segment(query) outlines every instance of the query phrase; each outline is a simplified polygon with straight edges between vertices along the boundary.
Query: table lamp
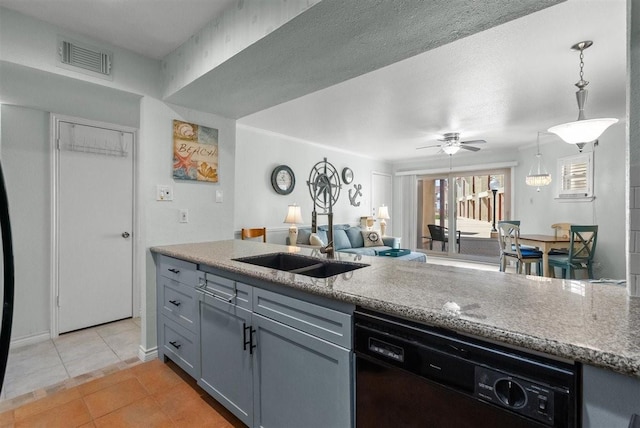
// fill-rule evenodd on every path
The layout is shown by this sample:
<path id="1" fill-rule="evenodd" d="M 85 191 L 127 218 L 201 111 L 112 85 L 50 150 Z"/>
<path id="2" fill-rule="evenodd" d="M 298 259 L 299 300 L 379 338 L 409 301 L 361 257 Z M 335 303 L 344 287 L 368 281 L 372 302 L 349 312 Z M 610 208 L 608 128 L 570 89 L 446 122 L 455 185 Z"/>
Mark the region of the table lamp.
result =
<path id="1" fill-rule="evenodd" d="M 288 206 L 288 211 L 283 223 L 290 223 L 291 225 L 289 229 L 289 245 L 296 245 L 297 241 L 298 231 L 296 224 L 302 224 L 301 210 L 300 206 L 294 204 Z"/>
<path id="2" fill-rule="evenodd" d="M 379 220 L 380 218 L 380 224 L 381 236 L 386 236 L 386 220 L 390 219 L 389 213 L 388 211 L 388 207 L 383 205 L 378 210 L 378 214 L 377 216 Z"/>

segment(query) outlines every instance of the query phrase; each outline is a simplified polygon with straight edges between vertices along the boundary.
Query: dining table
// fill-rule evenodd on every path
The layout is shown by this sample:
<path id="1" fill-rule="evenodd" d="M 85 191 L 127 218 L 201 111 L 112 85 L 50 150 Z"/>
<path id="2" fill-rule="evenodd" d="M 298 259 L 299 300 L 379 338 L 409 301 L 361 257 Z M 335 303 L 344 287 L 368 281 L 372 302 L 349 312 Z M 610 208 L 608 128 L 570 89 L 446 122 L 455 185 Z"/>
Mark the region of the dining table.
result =
<path id="1" fill-rule="evenodd" d="M 549 251 L 552 249 L 568 249 L 570 245 L 570 239 L 566 237 L 550 235 L 532 234 L 519 235 L 519 244 L 531 246 L 538 248 L 542 253 L 543 257 L 542 261 L 543 267 L 543 277 L 551 277 L 551 270 L 549 266 Z"/>

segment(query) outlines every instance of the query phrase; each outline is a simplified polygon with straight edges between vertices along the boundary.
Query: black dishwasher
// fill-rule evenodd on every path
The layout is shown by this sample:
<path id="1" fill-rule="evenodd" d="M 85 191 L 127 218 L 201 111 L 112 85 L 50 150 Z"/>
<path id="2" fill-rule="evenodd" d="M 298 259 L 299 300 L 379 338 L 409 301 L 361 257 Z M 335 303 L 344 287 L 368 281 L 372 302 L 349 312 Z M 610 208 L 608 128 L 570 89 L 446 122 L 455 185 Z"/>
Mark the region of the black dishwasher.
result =
<path id="1" fill-rule="evenodd" d="M 448 330 L 440 329 L 358 308 L 355 313 L 356 393 L 356 426 L 364 428 L 405 427 L 510 427 L 579 427 L 577 399 L 577 365 L 561 362 L 460 335 Z"/>

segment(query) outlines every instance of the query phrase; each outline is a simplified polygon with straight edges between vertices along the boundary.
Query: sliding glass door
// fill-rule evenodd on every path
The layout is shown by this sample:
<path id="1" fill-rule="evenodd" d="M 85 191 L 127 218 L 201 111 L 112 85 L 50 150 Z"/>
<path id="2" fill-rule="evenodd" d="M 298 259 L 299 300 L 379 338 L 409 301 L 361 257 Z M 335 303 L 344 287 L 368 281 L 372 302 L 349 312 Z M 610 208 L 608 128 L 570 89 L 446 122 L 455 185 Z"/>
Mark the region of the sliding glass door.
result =
<path id="1" fill-rule="evenodd" d="M 499 254 L 497 240 L 493 229 L 495 224 L 500 220 L 508 218 L 510 203 L 510 169 L 486 170 L 457 173 L 453 172 L 445 175 L 426 175 L 418 178 L 418 211 L 417 216 L 419 233 L 417 247 L 425 251 L 449 256 L 480 260 L 493 261 Z M 495 193 L 491 188 L 492 178 Z"/>

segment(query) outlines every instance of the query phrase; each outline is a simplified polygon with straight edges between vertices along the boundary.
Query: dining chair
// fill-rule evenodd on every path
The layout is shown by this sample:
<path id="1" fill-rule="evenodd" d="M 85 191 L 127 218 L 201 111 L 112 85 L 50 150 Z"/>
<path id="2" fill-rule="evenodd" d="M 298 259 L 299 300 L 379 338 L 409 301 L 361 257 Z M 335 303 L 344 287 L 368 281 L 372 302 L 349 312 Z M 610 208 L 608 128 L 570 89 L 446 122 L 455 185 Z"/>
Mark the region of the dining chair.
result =
<path id="1" fill-rule="evenodd" d="M 562 269 L 562 278 L 569 279 L 575 277 L 575 270 L 586 270 L 589 279 L 593 279 L 593 261 L 596 248 L 598 229 L 598 225 L 571 225 L 569 238 L 570 242 L 568 253 L 564 255 L 549 255 L 549 265 L 551 269 L 552 276 L 555 276 L 554 268 L 558 267 Z"/>
<path id="2" fill-rule="evenodd" d="M 433 241 L 438 241 L 442 242 L 442 251 L 445 251 L 445 246 L 449 241 L 448 228 L 433 224 L 428 224 L 429 232 L 431 236 L 431 239 L 429 243 L 430 250 L 433 250 Z M 457 230 L 456 236 L 457 252 L 460 252 L 460 243 L 461 231 Z"/>
<path id="3" fill-rule="evenodd" d="M 241 233 L 241 238 L 242 240 L 255 238 L 262 237 L 264 242 L 266 243 L 266 228 L 242 228 Z"/>
<path id="4" fill-rule="evenodd" d="M 570 231 L 571 223 L 556 223 L 551 225 L 551 227 L 554 231 L 554 237 L 558 238 L 559 237 L 568 239 L 570 235 Z M 553 248 L 549 251 L 549 255 L 564 255 L 568 254 L 568 249 L 564 248 L 556 249 L 558 248 Z"/>
<path id="5" fill-rule="evenodd" d="M 520 229 L 519 225 L 515 223 L 503 222 L 498 223 L 498 239 L 500 247 L 500 271 L 505 272 L 508 258 L 512 258 L 516 260 L 516 272 L 520 274 L 524 265 L 526 274 L 531 274 L 531 265 L 536 264 L 536 272 L 538 276 L 542 276 L 542 259 L 543 255 L 541 251 L 529 248 L 524 248 L 519 244 Z"/>

